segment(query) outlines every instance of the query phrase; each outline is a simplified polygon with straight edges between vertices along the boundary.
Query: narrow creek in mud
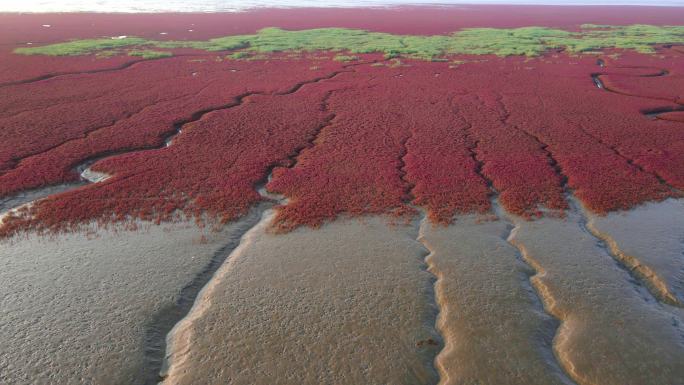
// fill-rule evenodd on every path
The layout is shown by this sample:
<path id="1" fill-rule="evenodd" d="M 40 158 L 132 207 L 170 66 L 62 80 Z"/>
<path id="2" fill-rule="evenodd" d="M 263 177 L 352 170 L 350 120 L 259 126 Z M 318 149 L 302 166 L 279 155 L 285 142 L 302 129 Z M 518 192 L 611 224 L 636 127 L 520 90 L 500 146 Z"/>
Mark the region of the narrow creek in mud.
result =
<path id="1" fill-rule="evenodd" d="M 159 311 L 148 325 L 145 332 L 144 345 L 145 361 L 143 365 L 144 371 L 144 384 L 156 384 L 164 380 L 164 374 L 166 362 L 167 346 L 167 336 L 178 323 L 188 315 L 201 291 L 209 282 L 215 273 L 225 262 L 239 246 L 248 233 L 262 221 L 272 209 L 274 204 L 285 204 L 286 200 L 282 197 L 268 192 L 264 186 L 271 180 L 271 171 L 268 177 L 256 186 L 256 190 L 266 201 L 253 208 L 248 215 L 235 222 L 237 226 L 236 230 L 231 232 L 227 243 L 222 246 L 212 257 L 202 271 L 197 274 L 191 282 L 183 287 L 175 304 Z"/>
<path id="2" fill-rule="evenodd" d="M 659 301 L 669 306 L 684 307 L 684 220 L 684 201 L 673 199 L 657 203 L 650 202 L 626 212 L 611 213 L 605 216 L 598 216 L 587 212 L 586 228 L 596 237 L 605 243 L 611 254 L 640 280 L 653 294 Z M 634 232 L 641 235 L 634 238 Z"/>
<path id="3" fill-rule="evenodd" d="M 263 204 L 253 210 L 245 217 L 236 222 L 232 231 L 228 233 L 228 238 L 223 240 L 224 244 L 217 250 L 213 254 L 206 265 L 196 274 L 192 280 L 181 289 L 174 303 L 166 306 L 158 311 L 152 317 L 145 329 L 144 342 L 144 360 L 142 377 L 144 378 L 144 384 L 155 384 L 162 380 L 159 373 L 162 369 L 166 347 L 166 336 L 180 320 L 187 315 L 200 291 L 207 283 L 233 250 L 237 248 L 243 235 L 257 223 L 263 214 L 267 204 Z"/>
<path id="4" fill-rule="evenodd" d="M 575 206 L 564 219 L 544 218 L 532 222 L 513 218 L 518 227 L 511 239 L 539 273 L 531 279 L 548 311 L 562 322 L 554 339 L 554 351 L 561 365 L 577 384 L 625 384 L 678 383 L 684 374 L 684 341 L 681 327 L 682 317 L 680 310 L 661 303 L 644 287 L 639 283 L 600 240 L 587 228 L 585 215 Z M 657 242 L 632 231 L 630 235 L 654 246 Z M 675 261 L 681 256 L 673 253 L 666 257 Z M 670 235 L 678 229 L 669 229 Z"/>
<path id="5" fill-rule="evenodd" d="M 169 335 L 169 367 L 164 373 L 168 384 L 197 383 L 272 384 L 288 379 L 291 383 L 306 384 L 334 383 L 341 384 L 416 384 L 435 384 L 438 378 L 432 363 L 441 341 L 434 328 L 434 312 L 431 274 L 424 270 L 425 250 L 417 240 L 416 226 L 388 226 L 385 218 L 373 217 L 335 221 L 315 230 L 302 228 L 286 234 L 270 234 L 267 228 L 273 214 L 267 212 L 260 224 L 252 229 L 202 292 L 188 316 Z"/>
<path id="6" fill-rule="evenodd" d="M 659 116 L 667 113 L 684 111 L 684 106 L 680 105 L 673 105 L 639 111 L 643 115 L 649 119 L 654 120 L 659 119 Z M 644 97 L 639 95 L 634 95 L 626 93 L 607 87 L 601 78 L 606 73 L 593 73 L 591 76 L 593 82 L 596 87 L 602 90 L 622 95 L 638 97 Z M 636 77 L 660 77 L 669 75 L 670 71 L 666 69 L 660 69 L 658 73 L 642 75 L 630 75 Z M 596 63 L 599 67 L 609 69 L 612 67 L 608 67 L 603 59 L 597 59 Z M 615 67 L 618 68 L 633 68 L 631 67 Z M 635 69 L 641 67 L 634 67 Z"/>
<path id="7" fill-rule="evenodd" d="M 512 227 L 502 219 L 496 220 L 468 216 L 447 227 L 433 226 L 425 222 L 421 228 L 421 239 L 433 251 L 429 257 L 431 271 L 438 276 L 436 288 L 438 301 L 441 310 L 437 327 L 447 343 L 436 359 L 441 378 L 440 384 L 484 383 L 496 384 L 572 384 L 558 364 L 553 354 L 551 345 L 557 326 L 557 321 L 545 312 L 541 303 L 534 290 L 529 284 L 529 278 L 534 272 L 520 257 L 517 249 L 508 243 L 507 239 Z"/>
<path id="8" fill-rule="evenodd" d="M 148 326 L 159 313 L 176 306 L 180 288 L 202 275 L 214 256 L 220 253 L 226 242 L 241 232 L 241 224 L 233 224 L 218 232 L 199 228 L 192 222 L 158 226 L 151 223 L 139 222 L 137 231 L 98 228 L 94 223 L 92 231 L 43 237 L 31 234 L 4 240 L 0 245 L 0 256 L 3 266 L 0 276 L 0 301 L 3 311 L 0 321 L 0 336 L 4 344 L 0 357 L 0 382 L 6 384 L 73 383 L 79 377 L 85 383 L 115 383 L 142 384 L 143 373 L 150 372 L 145 366 L 144 338 Z"/>

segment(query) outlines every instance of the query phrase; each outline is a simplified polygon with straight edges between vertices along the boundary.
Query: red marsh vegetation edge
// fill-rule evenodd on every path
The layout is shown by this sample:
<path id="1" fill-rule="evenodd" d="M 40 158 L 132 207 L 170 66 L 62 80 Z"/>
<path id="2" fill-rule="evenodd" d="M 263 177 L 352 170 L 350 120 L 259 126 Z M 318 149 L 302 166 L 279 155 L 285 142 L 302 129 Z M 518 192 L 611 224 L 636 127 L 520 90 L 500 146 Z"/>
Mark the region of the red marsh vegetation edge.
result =
<path id="1" fill-rule="evenodd" d="M 108 180 L 49 197 L 5 219 L 0 231 L 4 237 L 26 229 L 59 231 L 94 220 L 106 222 L 134 217 L 169 221 L 179 210 L 191 216 L 207 215 L 227 222 L 238 217 L 263 198 L 254 190 L 273 172 L 267 188 L 290 199 L 278 211 L 276 226 L 285 230 L 302 225 L 317 226 L 340 215 L 387 214 L 409 216 L 417 205 L 425 208 L 434 223 L 451 223 L 459 214 L 490 211 L 490 198 L 496 194 L 506 210 L 528 217 L 540 215 L 543 208 L 562 210 L 567 207 L 565 193 L 572 192 L 597 214 L 632 207 L 642 202 L 678 196 L 684 187 L 684 125 L 681 118 L 680 84 L 684 81 L 684 54 L 676 47 L 659 47 L 656 55 L 606 51 L 599 64 L 595 55 L 570 56 L 557 52 L 534 58 L 478 56 L 454 58 L 450 63 L 384 59 L 378 55 L 363 55 L 358 62 L 336 62 L 329 53 L 279 54 L 257 61 L 228 60 L 215 54 L 197 53 L 137 63 L 120 70 L 69 75 L 2 87 L 0 126 L 4 139 L 0 145 L 0 197 L 78 179 L 74 167 L 90 159 L 99 160 L 91 168 L 113 175 Z M 180 129 L 180 133 L 167 148 L 163 139 Z M 91 56 L 68 59 L 91 61 Z"/>

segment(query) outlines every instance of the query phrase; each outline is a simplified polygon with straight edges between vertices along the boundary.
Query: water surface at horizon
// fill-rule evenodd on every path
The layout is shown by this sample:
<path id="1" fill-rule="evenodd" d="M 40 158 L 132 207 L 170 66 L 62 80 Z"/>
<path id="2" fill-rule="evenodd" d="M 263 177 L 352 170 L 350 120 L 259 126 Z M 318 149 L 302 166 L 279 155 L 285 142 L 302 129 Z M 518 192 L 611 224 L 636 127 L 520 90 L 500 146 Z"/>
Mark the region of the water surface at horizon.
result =
<path id="1" fill-rule="evenodd" d="M 19 2 L 11 0 L 0 0 L 0 12 L 28 12 L 32 13 L 55 12 L 111 12 L 134 13 L 187 12 L 236 12 L 262 8 L 340 7 L 381 7 L 405 5 L 421 5 L 446 6 L 480 4 L 510 4 L 533 5 L 628 5 L 651 6 L 684 6 L 684 0 L 663 0 L 659 1 L 639 0 L 492 0 L 338 0 L 201 0 L 190 2 L 179 0 L 99 0 L 95 1 L 79 0 L 27 0 Z"/>

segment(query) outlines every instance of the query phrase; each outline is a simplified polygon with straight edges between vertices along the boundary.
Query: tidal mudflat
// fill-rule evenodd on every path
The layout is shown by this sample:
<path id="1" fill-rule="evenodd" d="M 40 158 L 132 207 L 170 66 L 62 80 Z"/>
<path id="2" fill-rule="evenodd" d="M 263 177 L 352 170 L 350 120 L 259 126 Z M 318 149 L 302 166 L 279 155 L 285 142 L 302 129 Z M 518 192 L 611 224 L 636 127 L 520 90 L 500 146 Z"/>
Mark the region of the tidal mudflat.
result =
<path id="1" fill-rule="evenodd" d="M 388 226 L 386 219 L 343 220 L 328 224 L 317 230 L 301 229 L 284 235 L 267 233 L 273 214 L 268 212 L 262 222 L 245 236 L 241 245 L 203 291 L 189 314 L 169 335 L 168 367 L 165 382 L 177 384 L 211 383 L 260 384 L 284 383 L 317 384 L 325 383 L 348 384 L 366 383 L 370 384 L 393 383 L 398 384 L 435 383 L 438 377 L 431 362 L 442 344 L 434 328 L 436 309 L 434 302 L 431 274 L 424 267 L 425 249 L 417 240 L 416 226 Z"/>
<path id="2" fill-rule="evenodd" d="M 0 245 L 0 257 L 3 267 L 0 273 L 0 301 L 3 311 L 0 320 L 0 334 L 3 344 L 0 354 L 0 382 L 8 384 L 48 384 L 63 383 L 132 384 L 153 383 L 163 357 L 165 335 L 192 304 L 193 297 L 183 298 L 194 291 L 192 285 L 203 285 L 209 277 L 206 273 L 213 263 L 219 264 L 237 243 L 242 233 L 256 221 L 257 214 L 253 213 L 219 231 L 198 228 L 193 222 L 159 225 L 139 221 L 135 229 L 99 229 L 95 226 L 88 231 L 50 236 L 25 235 L 6 240 Z"/>
<path id="3" fill-rule="evenodd" d="M 552 342 L 558 322 L 544 311 L 543 304 L 528 280 L 535 272 L 521 257 L 518 249 L 507 241 L 513 226 L 505 220 L 470 216 L 462 219 L 448 227 L 435 227 L 424 221 L 420 238 L 431 251 L 427 259 L 431 270 L 438 278 L 435 288 L 440 311 L 437 326 L 446 344 L 434 363 L 440 372 L 443 384 L 456 384 L 476 382 L 504 384 L 564 384 L 571 383 L 556 361 L 552 352 Z"/>
<path id="4" fill-rule="evenodd" d="M 681 385 L 684 378 L 684 100 L 680 97 L 684 81 L 684 8 L 504 7 L 510 15 L 498 8 L 471 6 L 344 10 L 262 10 L 237 14 L 111 15 L 0 15 L 0 206 L 0 382 L 10 384 L 58 383 L 111 384 L 458 384 Z"/>
<path id="5" fill-rule="evenodd" d="M 3 355 L 3 381 L 10 383 L 155 383 L 158 368 L 165 383 L 387 383 L 460 383 L 475 380 L 491 383 L 590 384 L 594 382 L 650 384 L 655 375 L 660 383 L 677 384 L 683 373 L 681 359 L 684 354 L 681 309 L 658 300 L 588 228 L 580 210 L 560 218 L 529 221 L 499 211 L 499 216 L 467 216 L 447 227 L 434 226 L 425 219 L 412 224 L 396 223 L 384 217 L 338 220 L 315 230 L 303 228 L 282 235 L 268 230 L 274 215 L 269 209 L 219 232 L 198 230 L 194 224 L 146 225 L 138 230 L 61 235 L 50 238 L 18 237 L 3 245 Z M 648 214 L 681 206 L 681 200 L 650 204 L 602 220 L 643 220 L 658 229 L 659 237 L 648 236 L 637 228 L 602 223 L 605 229 L 626 237 L 625 247 L 635 260 L 648 261 L 652 251 L 669 246 L 662 262 L 677 266 L 684 251 L 681 231 L 666 215 L 659 221 Z M 166 352 L 151 329 L 178 305 L 180 291 L 198 277 L 218 252 L 225 260 L 189 306 L 172 322 Z M 680 240 L 663 246 L 663 238 Z"/>
<path id="6" fill-rule="evenodd" d="M 554 342 L 554 351 L 559 363 L 576 383 L 585 384 L 597 383 L 622 384 L 679 383 L 684 372 L 681 359 L 684 354 L 681 309 L 662 303 L 633 275 L 634 271 L 624 265 L 611 253 L 610 249 L 587 228 L 586 219 L 576 209 L 563 219 L 544 219 L 533 222 L 517 221 L 510 240 L 517 246 L 526 260 L 537 272 L 531 280 L 549 313 L 561 321 Z M 635 228 L 631 236 L 643 243 L 651 242 L 652 247 L 658 247 L 658 240 L 646 238 Z M 670 255 L 673 260 L 681 258 L 681 251 Z M 636 258 L 647 259 L 648 254 Z M 676 235 L 677 229 L 669 229 Z"/>

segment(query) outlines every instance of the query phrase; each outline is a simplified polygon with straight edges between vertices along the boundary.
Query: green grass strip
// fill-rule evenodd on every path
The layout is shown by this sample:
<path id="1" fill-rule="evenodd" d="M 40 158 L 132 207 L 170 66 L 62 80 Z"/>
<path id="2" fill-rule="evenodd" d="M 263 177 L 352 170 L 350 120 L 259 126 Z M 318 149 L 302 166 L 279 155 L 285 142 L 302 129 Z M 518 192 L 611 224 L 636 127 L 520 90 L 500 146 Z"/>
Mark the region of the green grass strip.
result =
<path id="1" fill-rule="evenodd" d="M 337 56 L 342 60 L 355 54 L 370 53 L 381 53 L 388 57 L 400 57 L 427 60 L 438 60 L 450 55 L 463 54 L 509 56 L 513 55 L 538 56 L 551 49 L 563 49 L 571 53 L 591 52 L 609 48 L 623 49 L 652 54 L 654 44 L 684 44 L 684 26 L 659 26 L 645 25 L 613 26 L 584 24 L 579 32 L 575 32 L 543 27 L 528 27 L 507 29 L 493 28 L 469 28 L 447 35 L 422 36 L 418 35 L 400 35 L 345 28 L 326 28 L 292 31 L 275 28 L 265 28 L 255 34 L 230 36 L 201 41 L 158 41 L 132 37 L 117 39 L 95 39 L 77 40 L 38 47 L 19 48 L 14 51 L 19 54 L 60 56 L 96 54 L 105 50 L 127 49 L 136 48 L 135 52 L 146 52 L 149 58 L 160 57 L 169 53 L 146 50 L 152 48 L 161 49 L 190 48 L 208 51 L 239 51 L 238 58 L 250 55 L 278 52 L 305 52 L 322 51 L 345 52 Z"/>

